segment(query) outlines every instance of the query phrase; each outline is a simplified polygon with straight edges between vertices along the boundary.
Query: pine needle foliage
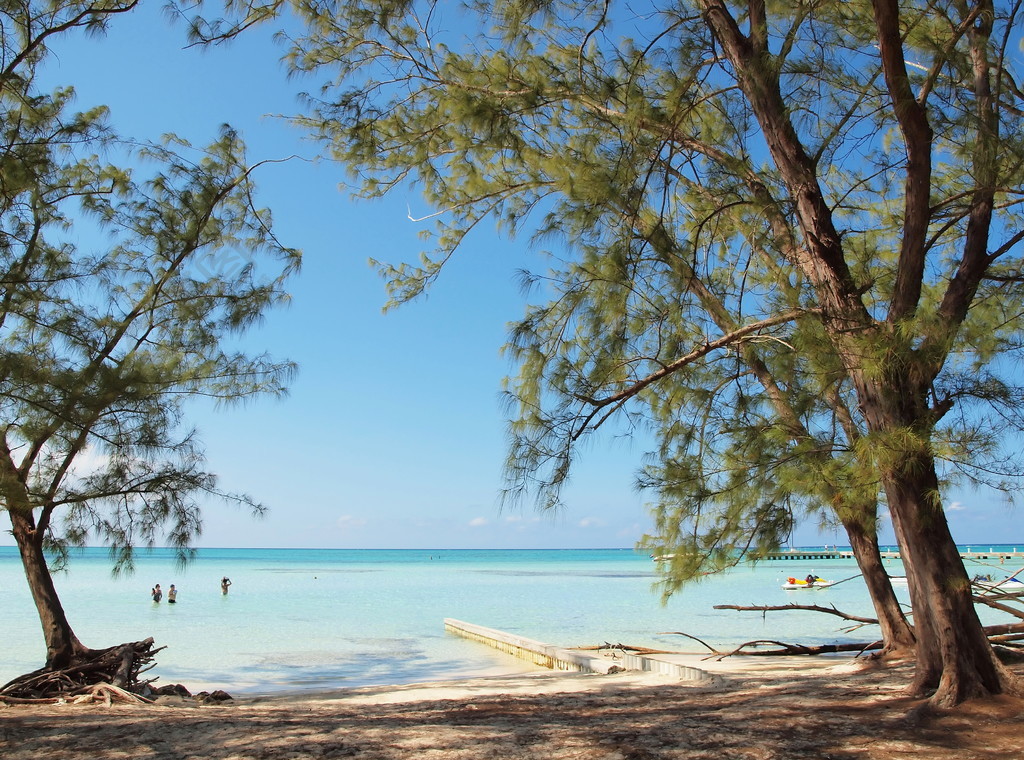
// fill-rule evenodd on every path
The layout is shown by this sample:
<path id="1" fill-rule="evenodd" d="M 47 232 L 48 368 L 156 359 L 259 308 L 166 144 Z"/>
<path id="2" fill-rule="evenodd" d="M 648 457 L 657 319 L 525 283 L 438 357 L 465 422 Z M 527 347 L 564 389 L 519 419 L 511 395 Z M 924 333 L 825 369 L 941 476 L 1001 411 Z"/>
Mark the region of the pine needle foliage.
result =
<path id="1" fill-rule="evenodd" d="M 643 545 L 677 558 L 667 567 L 665 590 L 781 544 L 799 519 L 838 520 L 873 570 L 865 574 L 876 608 L 888 607 L 894 634 L 917 649 L 914 691 L 940 706 L 1019 688 L 993 655 L 967 592 L 970 585 L 942 510 L 943 479 L 961 477 L 1008 489 L 1020 478 L 1018 382 L 1014 369 L 1020 346 L 1024 91 L 1020 87 L 1020 4 L 1012 0 L 964 2 L 703 0 L 637 3 L 552 0 L 446 3 L 427 0 L 293 0 L 287 60 L 296 74 L 320 83 L 297 122 L 321 140 L 326 153 L 344 164 L 365 198 L 418 189 L 433 225 L 419 262 L 378 263 L 396 305 L 423 294 L 457 250 L 473 248 L 473 230 L 486 223 L 555 252 L 529 276 L 533 303 L 513 330 L 507 350 L 520 369 L 506 386 L 511 416 L 507 498 L 554 509 L 583 443 L 612 424 L 654 436 L 639 483 L 652 493 L 657 531 Z M 915 630 L 900 623 L 874 535 L 880 499 L 886 501 L 911 579 Z"/>
<path id="2" fill-rule="evenodd" d="M 928 198 L 921 225 L 918 275 L 907 285 L 907 161 L 916 159 L 879 52 L 878 28 L 869 3 L 827 1 L 754 5 L 735 22 L 764 50 L 758 63 L 776 81 L 791 131 L 802 147 L 844 259 L 837 270 L 859 306 L 839 315 L 803 262 L 811 234 L 791 177 L 781 168 L 739 72 L 722 49 L 709 15 L 728 10 L 718 3 L 653 3 L 644 9 L 619 3 L 513 2 L 468 5 L 459 21 L 437 3 L 295 3 L 307 30 L 294 38 L 289 61 L 297 73 L 325 75 L 301 122 L 351 171 L 366 198 L 411 185 L 422 190 L 433 217 L 435 247 L 416 264 L 379 264 L 395 305 L 420 295 L 479 224 L 489 220 L 507 234 L 559 245 L 547 268 L 525 278 L 537 298 L 512 333 L 507 349 L 520 371 L 506 385 L 511 415 L 507 497 L 532 496 L 542 508 L 554 508 L 583 441 L 617 416 L 656 440 L 637 482 L 653 494 L 657 532 L 642 543 L 653 551 L 687 558 L 673 564 L 667 587 L 778 547 L 801 519 L 853 519 L 874 528 L 882 474 L 904 466 L 911 451 L 950 464 L 943 473 L 1009 489 L 1022 467 L 1013 453 L 1021 390 L 1010 358 L 1019 351 L 1022 133 L 1015 61 L 1017 6 L 1011 5 L 903 4 L 899 10 L 908 89 L 930 121 Z M 875 430 L 864 417 L 857 384 L 903 375 L 919 379 L 908 423 Z M 954 307 L 950 291 L 963 270 L 969 231 L 989 196 L 995 221 L 975 291 Z M 985 56 L 992 87 L 988 96 L 977 86 L 978 56 Z"/>
<path id="3" fill-rule="evenodd" d="M 25 3 L 0 10 L 0 242 L 0 507 L 10 514 L 19 543 L 52 550 L 59 565 L 71 548 L 98 541 L 110 546 L 116 572 L 132 568 L 135 547 L 167 543 L 186 561 L 201 530 L 201 505 L 212 497 L 238 502 L 260 513 L 262 507 L 249 496 L 222 492 L 206 466 L 201 445 L 184 416 L 187 399 L 205 396 L 224 403 L 283 393 L 295 366 L 267 355 L 250 355 L 235 348 L 236 338 L 286 300 L 285 281 L 299 267 L 299 252 L 281 244 L 274 235 L 270 211 L 255 204 L 256 188 L 241 139 L 226 125 L 212 144 L 196 148 L 170 135 L 161 144 L 139 144 L 116 136 L 104 107 L 75 112 L 71 87 L 43 93 L 34 85 L 34 74 L 66 31 L 79 28 L 97 32 L 136 3 L 62 1 L 53 3 Z"/>
<path id="4" fill-rule="evenodd" d="M 524 278 L 536 298 L 512 332 L 507 350 L 520 370 L 507 384 L 510 417 L 507 497 L 533 496 L 540 508 L 554 508 L 583 442 L 615 417 L 656 440 L 637 482 L 652 494 L 657 531 L 642 544 L 658 554 L 674 554 L 666 588 L 781 545 L 799 520 L 851 520 L 873 531 L 883 476 L 916 461 L 947 463 L 941 474 L 1010 489 L 1022 470 L 1015 449 L 1021 387 L 1012 366 L 1020 348 L 1022 143 L 1017 4 L 901 3 L 896 22 L 907 79 L 895 82 L 879 49 L 879 23 L 868 2 L 726 3 L 505 2 L 465 4 L 461 15 L 442 3 L 295 2 L 306 29 L 291 39 L 290 66 L 323 82 L 300 122 L 350 169 L 363 197 L 379 197 L 409 185 L 422 191 L 435 227 L 420 263 L 379 263 L 395 305 L 419 296 L 483 222 L 539 245 L 556 245 L 548 267 Z M 901 422 L 875 426 L 862 411 L 864 384 L 893 382 L 912 377 Z M 766 125 L 752 78 L 771 84 L 783 122 Z M 742 71 L 721 41 L 732 35 L 759 52 Z M 797 179 L 776 144 L 798 145 L 806 175 Z M 817 267 L 829 270 L 845 295 L 842 306 L 830 301 Z M 808 251 L 827 237 L 836 257 L 809 266 Z M 906 181 L 923 160 L 928 172 Z"/>

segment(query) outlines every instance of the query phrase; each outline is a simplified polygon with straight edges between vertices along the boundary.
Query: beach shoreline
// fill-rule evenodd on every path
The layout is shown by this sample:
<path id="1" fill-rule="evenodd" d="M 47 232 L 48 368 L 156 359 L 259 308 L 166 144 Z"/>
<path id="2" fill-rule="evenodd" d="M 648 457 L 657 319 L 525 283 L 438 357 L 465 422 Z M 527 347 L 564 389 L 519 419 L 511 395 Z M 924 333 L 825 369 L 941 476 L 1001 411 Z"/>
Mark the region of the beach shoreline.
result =
<path id="1" fill-rule="evenodd" d="M 23 705 L 0 707 L 0 754 L 7 760 L 35 760 L 39 757 L 103 760 L 118 758 L 189 758 L 219 760 L 352 757 L 395 760 L 499 758 L 503 760 L 648 760 L 665 758 L 759 760 L 920 757 L 938 760 L 1024 756 L 1024 738 L 1019 728 L 1024 709 L 1021 699 L 1005 697 L 969 704 L 956 711 L 931 714 L 903 694 L 913 669 L 910 663 L 883 667 L 866 658 L 746 657 L 717 661 L 691 654 L 713 674 L 710 680 L 687 683 L 650 673 L 579 674 L 550 671 L 402 685 L 238 698 L 220 707 L 170 699 L 158 705 Z"/>

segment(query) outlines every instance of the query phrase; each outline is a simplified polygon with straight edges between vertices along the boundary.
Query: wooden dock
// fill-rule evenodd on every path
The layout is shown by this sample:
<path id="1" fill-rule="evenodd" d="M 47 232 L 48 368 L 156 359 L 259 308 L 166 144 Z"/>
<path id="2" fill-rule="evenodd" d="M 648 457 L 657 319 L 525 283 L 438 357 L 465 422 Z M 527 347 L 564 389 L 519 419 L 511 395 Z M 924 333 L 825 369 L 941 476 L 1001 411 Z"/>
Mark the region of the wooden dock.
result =
<path id="1" fill-rule="evenodd" d="M 769 553 L 764 559 L 772 561 L 791 560 L 813 560 L 817 561 L 838 560 L 853 560 L 854 556 L 851 550 L 800 548 Z M 1020 551 L 1015 547 L 1009 551 L 991 548 L 987 550 L 973 547 L 969 547 L 964 551 L 959 552 L 961 559 L 968 560 L 1006 561 L 1013 560 L 1024 562 L 1024 551 Z M 900 551 L 882 551 L 881 556 L 885 559 L 901 559 Z"/>
<path id="2" fill-rule="evenodd" d="M 641 655 L 617 651 L 614 659 L 589 651 L 584 651 L 555 646 L 512 634 L 446 617 L 444 624 L 446 632 L 484 644 L 539 666 L 565 671 L 606 674 L 617 668 L 629 671 L 653 672 L 688 681 L 705 681 L 712 677 L 707 671 L 687 665 L 662 659 L 649 655 Z"/>

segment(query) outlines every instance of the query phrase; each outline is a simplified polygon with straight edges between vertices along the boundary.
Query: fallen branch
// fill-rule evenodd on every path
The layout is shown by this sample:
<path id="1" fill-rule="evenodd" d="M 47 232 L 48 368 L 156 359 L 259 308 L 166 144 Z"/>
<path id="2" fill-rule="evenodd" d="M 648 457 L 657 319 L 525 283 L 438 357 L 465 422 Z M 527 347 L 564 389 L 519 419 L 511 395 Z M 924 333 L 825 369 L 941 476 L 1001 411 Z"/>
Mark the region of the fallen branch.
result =
<path id="1" fill-rule="evenodd" d="M 690 634 L 680 631 L 661 632 L 659 635 L 680 635 L 691 639 L 699 643 L 708 649 L 713 654 L 720 654 L 720 652 L 702 640 Z"/>
<path id="2" fill-rule="evenodd" d="M 676 652 L 669 650 L 657 649 L 621 644 L 622 643 L 613 644 L 606 642 L 604 644 L 587 646 L 573 647 L 575 651 L 593 651 L 616 650 L 644 655 L 663 654 L 675 654 Z"/>
<path id="3" fill-rule="evenodd" d="M 1015 633 L 1011 634 L 989 636 L 989 640 L 991 643 L 1006 644 L 1010 644 L 1021 641 L 1024 641 L 1024 633 Z"/>
<path id="4" fill-rule="evenodd" d="M 986 594 L 980 594 L 972 595 L 972 599 L 975 603 L 982 604 L 994 609 L 1004 612 L 1020 619 L 1024 619 L 1024 611 L 1009 605 L 1005 603 L 1010 600 L 1020 601 L 1020 592 L 1016 594 L 1002 594 L 997 596 Z"/>
<path id="5" fill-rule="evenodd" d="M 883 648 L 883 642 L 834 644 L 812 646 L 788 643 L 772 640 L 759 640 L 747 642 L 729 652 L 720 652 L 705 642 L 685 632 L 676 631 L 666 633 L 685 636 L 700 643 L 712 653 L 709 657 L 720 659 L 737 654 L 768 656 L 811 655 L 842 652 L 863 652 Z M 1023 567 L 1008 578 L 998 582 L 971 581 L 977 592 L 972 596 L 975 602 L 1006 613 L 1024 621 L 1024 610 L 1017 606 L 1024 602 L 1024 590 L 1019 590 L 1015 584 L 1008 587 L 1004 584 L 1024 573 Z M 783 605 L 741 605 L 725 604 L 713 606 L 717 610 L 758 611 L 764 614 L 771 611 L 803 611 L 829 614 L 860 625 L 850 627 L 850 631 L 861 625 L 878 625 L 878 619 L 848 614 L 833 606 L 809 605 L 791 603 Z M 1019 647 L 1018 642 L 1024 641 L 1024 622 L 987 626 L 983 629 L 991 642 L 1006 647 Z M 770 645 L 776 648 L 765 650 L 750 649 Z"/>
<path id="6" fill-rule="evenodd" d="M 827 586 L 822 586 L 822 588 L 830 588 L 835 586 L 857 578 L 862 577 L 862 573 L 858 573 L 858 574 L 833 582 Z"/>
<path id="7" fill-rule="evenodd" d="M 834 607 L 825 607 L 818 605 L 803 605 L 792 603 L 785 605 L 755 605 L 751 606 L 733 605 L 715 605 L 713 609 L 728 609 L 742 611 L 758 611 L 762 612 L 775 611 L 789 611 L 793 610 L 819 612 L 835 615 L 843 619 L 864 624 L 878 624 L 878 619 L 851 615 L 843 612 Z"/>
<path id="8" fill-rule="evenodd" d="M 863 652 L 882 648 L 882 642 L 841 644 L 812 646 L 793 644 L 771 640 L 757 640 L 745 643 L 730 652 L 724 653 L 716 652 L 712 647 L 701 641 L 719 659 L 736 654 L 744 654 L 770 656 L 807 655 L 854 651 Z M 793 610 L 819 612 L 834 615 L 846 620 L 862 624 L 878 624 L 876 619 L 852 615 L 841 611 L 834 607 L 795 604 L 779 605 L 715 605 L 713 609 L 726 609 L 742 611 L 788 611 Z M 983 630 L 991 643 L 1014 647 L 1018 641 L 1024 641 L 1024 622 L 986 626 Z M 1020 599 L 1021 592 L 997 595 L 977 595 L 973 597 L 975 601 L 1010 614 L 1024 620 L 1024 612 L 1005 604 L 1006 599 Z M 747 647 L 756 647 L 771 644 L 778 648 L 770 650 L 747 651 Z M 681 632 L 673 632 L 696 640 L 700 640 Z"/>
<path id="9" fill-rule="evenodd" d="M 987 626 L 983 626 L 983 631 L 989 636 L 994 635 L 1015 633 L 1024 632 L 1024 623 L 1006 623 L 1002 624 L 996 624 Z"/>
<path id="10" fill-rule="evenodd" d="M 883 648 L 883 643 L 879 641 L 868 643 L 829 644 L 812 646 L 792 644 L 773 640 L 754 640 L 743 644 L 729 652 L 717 654 L 716 659 L 720 660 L 726 657 L 741 654 L 757 656 L 802 656 L 844 652 L 864 652 Z M 745 651 L 747 647 L 760 646 L 770 644 L 781 649 Z"/>

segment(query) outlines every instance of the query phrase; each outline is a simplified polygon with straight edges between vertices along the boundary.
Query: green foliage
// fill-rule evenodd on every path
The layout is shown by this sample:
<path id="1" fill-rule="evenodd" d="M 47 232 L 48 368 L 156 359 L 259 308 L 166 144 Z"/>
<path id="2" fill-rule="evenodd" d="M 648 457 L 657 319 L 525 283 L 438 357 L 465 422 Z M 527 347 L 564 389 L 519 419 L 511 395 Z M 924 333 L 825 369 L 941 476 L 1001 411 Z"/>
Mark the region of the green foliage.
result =
<path id="1" fill-rule="evenodd" d="M 1013 477 L 1022 463 L 1002 443 L 1018 425 L 1021 393 L 1010 358 L 1020 351 L 1023 130 L 1014 45 L 1018 7 L 1002 3 L 984 13 L 957 3 L 900 4 L 899 28 L 880 28 L 869 2 L 770 3 L 736 19 L 717 2 L 655 3 L 642 14 L 627 3 L 515 2 L 468 6 L 476 13 L 460 25 L 432 3 L 383 4 L 363 0 L 341 4 L 299 2 L 295 7 L 306 25 L 287 59 L 296 71 L 323 77 L 301 122 L 349 169 L 367 198 L 411 186 L 423 191 L 436 245 L 417 266 L 380 264 L 395 304 L 417 297 L 485 220 L 508 234 L 559 245 L 548 270 L 524 277 L 536 300 L 513 330 L 507 350 L 520 370 L 506 385 L 511 416 L 508 496 L 535 495 L 541 508 L 554 507 L 583 441 L 614 418 L 652 435 L 656 443 L 638 483 L 654 495 L 657 533 L 645 546 L 674 556 L 666 588 L 779 545 L 799 519 L 825 519 L 874 528 L 882 478 L 934 459 L 956 463 L 944 473 L 989 481 L 993 469 Z M 900 48 L 884 70 L 879 34 Z"/>
<path id="2" fill-rule="evenodd" d="M 230 347 L 233 339 L 286 299 L 285 280 L 299 265 L 299 253 L 276 240 L 269 211 L 254 205 L 255 187 L 240 138 L 226 126 L 214 144 L 198 149 L 172 137 L 163 144 L 138 147 L 115 138 L 102 107 L 76 114 L 70 110 L 71 88 L 40 94 L 32 85 L 34 69 L 63 28 L 101 29 L 109 17 L 134 5 L 65 3 L 5 9 L 1 54 L 6 70 L 0 82 L 0 359 L 0 507 L 31 518 L 37 540 L 64 556 L 67 549 L 97 538 L 111 545 L 116 569 L 131 568 L 134 547 L 166 540 L 187 560 L 190 544 L 201 530 L 200 504 L 211 496 L 242 502 L 258 512 L 263 508 L 247 496 L 219 492 L 214 476 L 206 471 L 201 446 L 182 419 L 185 400 L 203 395 L 225 402 L 284 393 L 294 365 L 263 355 L 251 356 Z M 219 266 L 228 255 L 242 262 L 236 266 Z"/>

